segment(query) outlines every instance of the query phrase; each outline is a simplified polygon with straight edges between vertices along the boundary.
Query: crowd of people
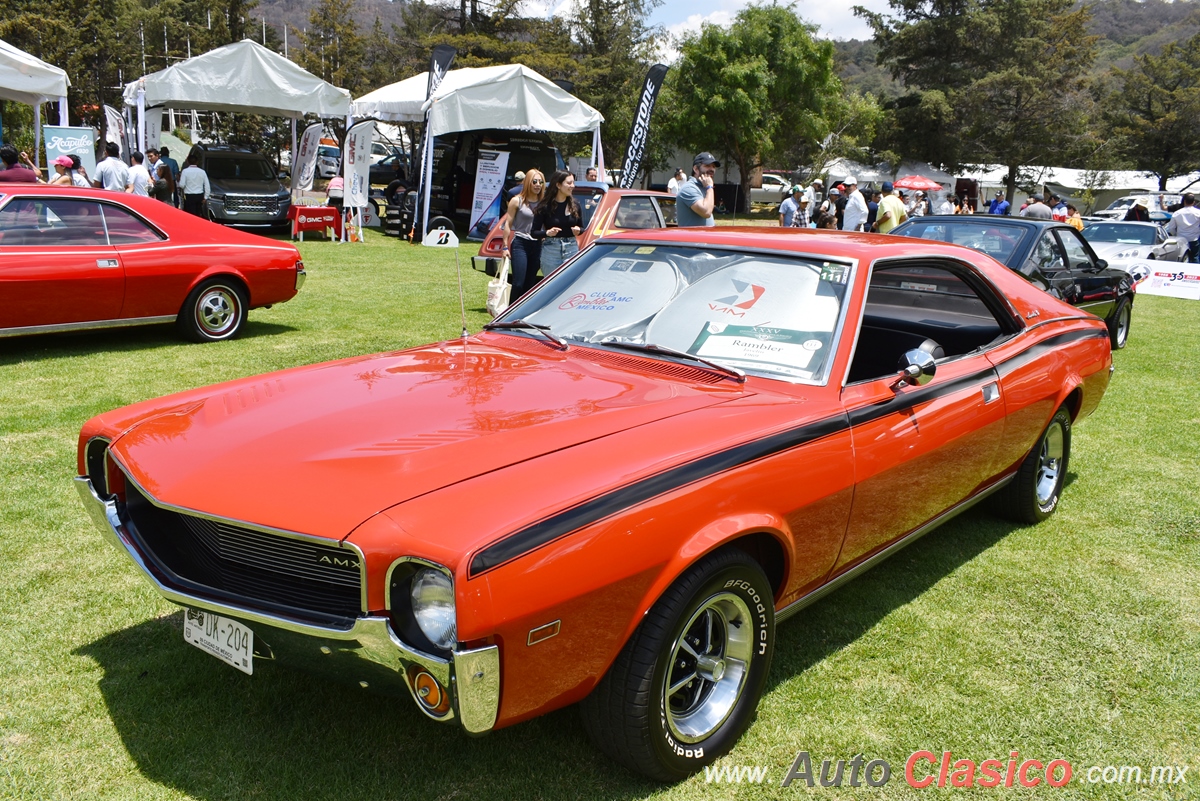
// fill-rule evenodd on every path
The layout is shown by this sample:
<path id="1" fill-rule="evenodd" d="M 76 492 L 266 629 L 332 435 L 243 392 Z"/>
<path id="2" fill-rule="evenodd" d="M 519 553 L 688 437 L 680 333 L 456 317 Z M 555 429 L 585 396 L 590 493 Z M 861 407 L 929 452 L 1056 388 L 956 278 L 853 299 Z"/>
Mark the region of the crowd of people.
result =
<path id="1" fill-rule="evenodd" d="M 188 158 L 186 168 L 181 172 L 177 161 L 170 157 L 169 147 L 150 148 L 143 154 L 140 150 L 130 153 L 128 166 L 120 157 L 120 146 L 108 141 L 105 145 L 105 158 L 98 162 L 93 176 L 89 176 L 78 155 L 59 155 L 49 162 L 53 175 L 45 175 L 26 153 L 8 144 L 0 146 L 0 161 L 5 166 L 0 171 L 0 183 L 39 183 L 101 189 L 151 197 L 199 216 L 205 217 L 204 203 L 210 192 L 209 180 L 193 155 Z"/>

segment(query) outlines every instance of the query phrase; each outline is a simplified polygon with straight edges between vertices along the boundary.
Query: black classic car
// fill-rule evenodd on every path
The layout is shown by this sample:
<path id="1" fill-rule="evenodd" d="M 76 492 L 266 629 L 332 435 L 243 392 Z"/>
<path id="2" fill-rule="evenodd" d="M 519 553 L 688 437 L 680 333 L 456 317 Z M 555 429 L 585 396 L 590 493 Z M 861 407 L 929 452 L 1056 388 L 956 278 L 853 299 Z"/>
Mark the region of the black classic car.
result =
<path id="1" fill-rule="evenodd" d="M 1088 242 L 1072 227 L 1063 223 L 1015 217 L 984 215 L 938 215 L 913 218 L 894 229 L 892 234 L 948 242 L 966 246 L 987 254 L 1019 273 L 1035 285 L 1055 296 L 1104 319 L 1108 325 L 1112 348 L 1119 349 L 1125 346 L 1129 334 L 1134 296 L 1133 279 L 1126 271 L 1109 267 L 1106 261 L 1097 257 Z"/>

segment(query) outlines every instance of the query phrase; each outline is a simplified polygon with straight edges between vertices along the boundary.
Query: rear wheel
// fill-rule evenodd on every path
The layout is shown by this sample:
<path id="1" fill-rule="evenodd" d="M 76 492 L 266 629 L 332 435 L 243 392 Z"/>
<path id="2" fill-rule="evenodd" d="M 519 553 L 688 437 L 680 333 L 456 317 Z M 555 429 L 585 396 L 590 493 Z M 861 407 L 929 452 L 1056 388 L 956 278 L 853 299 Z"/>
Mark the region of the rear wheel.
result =
<path id="1" fill-rule="evenodd" d="M 1119 299 L 1113 313 L 1106 322 L 1109 330 L 1111 346 L 1113 350 L 1121 349 L 1126 346 L 1131 323 L 1131 302 L 1127 296 Z"/>
<path id="2" fill-rule="evenodd" d="M 230 339 L 238 335 L 244 326 L 248 304 L 245 291 L 237 282 L 227 278 L 216 278 L 204 282 L 193 290 L 185 301 L 177 320 L 177 326 L 184 337 L 196 342 L 210 342 Z"/>
<path id="3" fill-rule="evenodd" d="M 584 725 L 597 748 L 631 769 L 662 781 L 677 781 L 703 768 L 731 749 L 753 718 L 764 687 L 774 645 L 774 611 L 772 589 L 760 566 L 747 554 L 733 549 L 709 555 L 680 577 L 652 607 L 597 688 L 581 704 Z"/>
<path id="4" fill-rule="evenodd" d="M 1013 480 L 998 494 L 993 508 L 1006 517 L 1023 523 L 1038 523 L 1050 517 L 1057 508 L 1065 481 L 1069 460 L 1071 440 L 1071 418 L 1066 408 L 1059 408 L 1041 436 L 1037 444 L 1025 458 Z"/>

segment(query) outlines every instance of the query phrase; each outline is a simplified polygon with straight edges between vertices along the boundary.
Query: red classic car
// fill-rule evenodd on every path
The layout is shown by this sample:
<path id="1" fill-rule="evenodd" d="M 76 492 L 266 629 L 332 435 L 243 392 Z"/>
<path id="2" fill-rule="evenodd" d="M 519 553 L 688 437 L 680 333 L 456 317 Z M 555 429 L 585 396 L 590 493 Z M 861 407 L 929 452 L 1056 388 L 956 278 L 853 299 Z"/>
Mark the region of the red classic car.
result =
<path id="1" fill-rule="evenodd" d="M 600 236 L 624 231 L 671 227 L 676 226 L 675 207 L 675 196 L 664 192 L 614 189 L 606 184 L 597 182 L 576 182 L 573 194 L 581 207 L 583 218 L 582 233 L 576 238 L 581 250 Z M 488 274 L 494 275 L 499 261 L 503 256 L 503 215 L 493 225 L 473 261 L 485 260 Z"/>
<path id="2" fill-rule="evenodd" d="M 0 337 L 175 321 L 182 335 L 196 341 L 218 341 L 236 336 L 244 326 L 248 309 L 284 302 L 295 296 L 306 275 L 296 247 L 216 225 L 151 199 L 130 194 L 60 186 L 8 184 L 0 193 L 0 286 L 5 301 L 0 306 Z"/>
<path id="3" fill-rule="evenodd" d="M 646 231 L 601 238 L 475 337 L 288 370 L 139 403 L 91 419 L 79 435 L 77 488 L 98 525 L 164 596 L 186 607 L 186 640 L 249 674 L 272 661 L 326 671 L 373 689 L 403 691 L 429 717 L 481 734 L 578 702 L 595 745 L 629 767 L 663 781 L 685 777 L 730 749 L 754 717 L 775 646 L 775 624 L 985 497 L 1006 516 L 1034 523 L 1054 513 L 1064 485 L 1074 425 L 1095 410 L 1110 380 L 1112 360 L 1105 322 L 1053 298 L 980 253 L 950 244 L 870 234 L 720 228 Z"/>

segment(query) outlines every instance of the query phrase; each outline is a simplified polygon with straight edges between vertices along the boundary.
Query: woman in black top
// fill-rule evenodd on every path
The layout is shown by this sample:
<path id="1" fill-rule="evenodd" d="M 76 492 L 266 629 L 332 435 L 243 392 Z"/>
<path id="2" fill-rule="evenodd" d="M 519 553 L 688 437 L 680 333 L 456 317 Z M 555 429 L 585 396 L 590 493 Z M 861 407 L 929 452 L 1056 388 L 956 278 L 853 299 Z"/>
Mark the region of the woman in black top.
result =
<path id="1" fill-rule="evenodd" d="M 574 176 L 566 171 L 556 171 L 553 176 L 535 214 L 532 235 L 536 239 L 543 240 L 541 263 L 543 275 L 547 276 L 555 269 L 578 251 L 576 238 L 582 231 L 582 210 L 573 196 Z"/>

